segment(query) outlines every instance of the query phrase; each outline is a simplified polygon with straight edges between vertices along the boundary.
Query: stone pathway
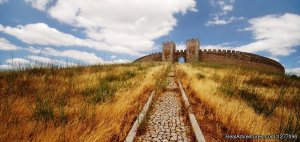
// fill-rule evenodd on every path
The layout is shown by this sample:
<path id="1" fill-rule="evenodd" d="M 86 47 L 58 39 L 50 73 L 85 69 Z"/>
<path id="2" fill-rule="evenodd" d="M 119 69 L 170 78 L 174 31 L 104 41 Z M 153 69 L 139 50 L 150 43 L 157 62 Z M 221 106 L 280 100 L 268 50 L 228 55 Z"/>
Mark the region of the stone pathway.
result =
<path id="1" fill-rule="evenodd" d="M 142 142 L 154 141 L 155 142 L 166 142 L 170 141 L 187 142 L 191 141 L 190 131 L 190 127 L 187 121 L 185 120 L 182 112 L 183 106 L 180 101 L 180 93 L 175 91 L 178 87 L 175 81 L 174 73 L 170 72 L 167 78 L 168 84 L 166 88 L 167 90 L 160 95 L 156 102 L 154 102 L 153 111 L 150 115 L 146 128 L 145 134 L 138 137 L 137 141 Z"/>

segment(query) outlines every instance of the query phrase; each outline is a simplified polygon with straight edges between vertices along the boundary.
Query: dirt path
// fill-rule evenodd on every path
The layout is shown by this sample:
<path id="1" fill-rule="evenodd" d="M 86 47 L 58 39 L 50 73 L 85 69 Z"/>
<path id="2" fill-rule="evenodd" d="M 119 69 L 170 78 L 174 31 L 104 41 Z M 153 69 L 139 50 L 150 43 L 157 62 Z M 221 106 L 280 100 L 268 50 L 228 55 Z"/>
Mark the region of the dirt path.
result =
<path id="1" fill-rule="evenodd" d="M 138 136 L 137 141 L 153 141 L 162 142 L 175 141 L 188 142 L 192 141 L 191 130 L 189 123 L 186 119 L 186 115 L 183 112 L 184 107 L 183 106 L 177 84 L 175 80 L 175 75 L 173 70 L 168 74 L 167 81 L 166 91 L 163 92 L 153 104 L 153 108 L 152 113 L 149 114 L 148 122 L 146 125 L 146 132 L 142 135 Z"/>

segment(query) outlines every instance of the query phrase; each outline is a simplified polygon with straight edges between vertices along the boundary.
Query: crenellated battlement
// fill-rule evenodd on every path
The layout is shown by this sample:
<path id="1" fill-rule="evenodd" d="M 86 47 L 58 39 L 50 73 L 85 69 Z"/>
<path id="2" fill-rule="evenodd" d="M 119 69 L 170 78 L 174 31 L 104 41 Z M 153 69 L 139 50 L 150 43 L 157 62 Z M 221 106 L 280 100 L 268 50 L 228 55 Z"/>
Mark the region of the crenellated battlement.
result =
<path id="1" fill-rule="evenodd" d="M 157 61 L 163 61 L 172 62 L 177 61 L 181 57 L 185 58 L 187 62 L 213 62 L 227 64 L 237 64 L 250 66 L 254 68 L 261 68 L 265 69 L 269 71 L 278 72 L 284 73 L 284 67 L 278 62 L 269 58 L 254 54 L 241 51 L 230 50 L 226 49 L 200 49 L 200 42 L 198 38 L 193 38 L 195 39 L 190 39 L 186 41 L 186 46 L 187 46 L 186 50 L 176 50 L 175 42 L 171 41 L 163 42 L 162 45 L 162 52 L 158 52 L 147 55 L 140 58 L 134 61 L 134 62 Z"/>

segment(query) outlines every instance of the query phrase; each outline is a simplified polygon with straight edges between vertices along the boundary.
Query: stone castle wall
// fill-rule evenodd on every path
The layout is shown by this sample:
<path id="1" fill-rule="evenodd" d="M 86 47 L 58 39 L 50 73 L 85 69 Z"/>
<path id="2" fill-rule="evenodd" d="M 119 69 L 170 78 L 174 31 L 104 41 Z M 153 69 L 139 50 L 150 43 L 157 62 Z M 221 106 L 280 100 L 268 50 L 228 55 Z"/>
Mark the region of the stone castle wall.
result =
<path id="1" fill-rule="evenodd" d="M 204 49 L 200 49 L 200 43 L 199 39 L 191 39 L 186 41 L 186 46 L 187 46 L 186 50 L 176 50 L 176 46 L 174 42 L 162 42 L 162 52 L 153 53 L 142 57 L 133 62 L 149 62 L 156 61 L 173 62 L 178 61 L 180 57 L 184 57 L 186 62 L 212 62 L 224 64 L 229 64 L 244 65 L 249 66 L 255 68 L 259 68 L 263 69 L 267 71 L 284 73 L 284 67 L 278 62 L 268 58 L 254 54 L 239 51 L 229 50 Z"/>
<path id="2" fill-rule="evenodd" d="M 199 61 L 220 63 L 224 64 L 228 64 L 245 65 L 255 68 L 259 68 L 264 69 L 267 71 L 284 73 L 284 67 L 279 63 L 278 62 L 268 58 L 261 56 L 249 53 L 231 50 L 225 50 L 205 49 L 200 49 L 199 52 Z M 162 52 L 156 52 L 158 53 L 153 53 L 142 57 L 134 61 L 135 62 L 147 62 L 158 61 L 162 61 Z M 186 50 L 177 50 L 175 54 L 174 58 L 177 62 L 180 57 L 186 57 Z"/>
<path id="3" fill-rule="evenodd" d="M 162 52 L 158 52 L 150 54 L 149 54 L 145 56 L 139 58 L 134 61 L 135 62 L 149 62 L 158 61 L 162 61 Z"/>
<path id="4" fill-rule="evenodd" d="M 279 63 L 278 62 L 268 58 L 261 56 L 255 54 L 237 51 L 231 50 L 223 50 L 207 49 L 203 49 L 205 50 L 200 50 L 200 61 L 208 62 L 212 62 L 226 64 L 246 65 L 255 68 L 259 68 L 264 69 L 267 71 L 284 73 L 284 67 Z"/>

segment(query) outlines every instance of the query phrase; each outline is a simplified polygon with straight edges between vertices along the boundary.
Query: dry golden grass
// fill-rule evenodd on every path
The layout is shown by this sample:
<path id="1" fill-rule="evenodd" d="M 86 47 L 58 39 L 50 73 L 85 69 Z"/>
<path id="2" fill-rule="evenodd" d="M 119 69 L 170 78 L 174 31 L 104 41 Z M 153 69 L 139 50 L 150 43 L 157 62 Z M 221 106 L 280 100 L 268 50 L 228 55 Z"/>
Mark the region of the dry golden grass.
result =
<path id="1" fill-rule="evenodd" d="M 193 96 L 191 96 L 191 92 L 189 97 L 195 97 L 200 100 L 203 105 L 214 113 L 215 120 L 228 128 L 230 133 L 243 134 L 260 134 L 262 135 L 284 133 L 300 135 L 300 80 L 295 80 L 283 75 L 269 74 L 265 72 L 247 68 L 235 66 L 230 66 L 207 63 L 202 63 L 200 64 L 184 64 L 178 65 L 178 73 L 184 86 L 195 92 Z M 195 112 L 199 121 L 205 115 L 198 112 Z"/>
<path id="2" fill-rule="evenodd" d="M 120 141 L 124 140 L 133 122 L 140 111 L 148 96 L 155 86 L 157 78 L 160 76 L 162 70 L 166 69 L 166 64 L 155 64 L 150 64 L 105 65 L 84 67 L 74 67 L 61 69 L 54 66 L 47 68 L 37 68 L 27 69 L 20 71 L 0 72 L 0 141 Z"/>

